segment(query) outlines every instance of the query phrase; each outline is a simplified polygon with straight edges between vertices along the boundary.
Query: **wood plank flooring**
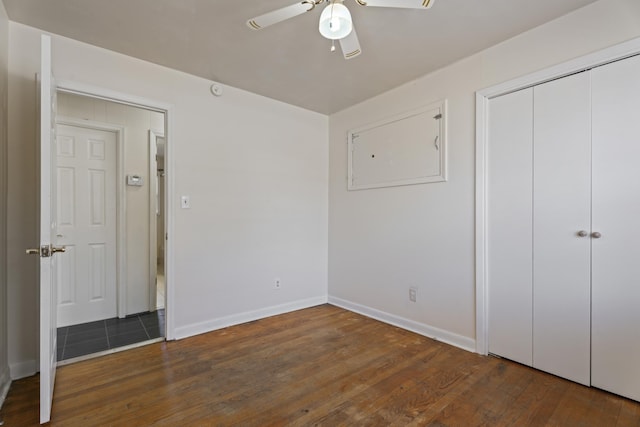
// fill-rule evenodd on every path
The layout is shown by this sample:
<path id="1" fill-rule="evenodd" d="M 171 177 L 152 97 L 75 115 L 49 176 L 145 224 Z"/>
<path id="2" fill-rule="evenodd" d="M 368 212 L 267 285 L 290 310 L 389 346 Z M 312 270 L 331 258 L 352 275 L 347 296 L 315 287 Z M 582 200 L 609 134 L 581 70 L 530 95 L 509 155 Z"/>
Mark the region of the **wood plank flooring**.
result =
<path id="1" fill-rule="evenodd" d="M 196 426 L 355 426 L 640 426 L 640 404 L 596 389 L 589 388 L 507 361 L 470 353 L 329 305 L 323 305 L 209 333 L 175 342 L 160 343 L 58 368 L 51 426 L 145 426 L 149 425 Z M 15 381 L 2 409 L 5 426 L 34 426 L 38 424 L 38 376 Z"/>

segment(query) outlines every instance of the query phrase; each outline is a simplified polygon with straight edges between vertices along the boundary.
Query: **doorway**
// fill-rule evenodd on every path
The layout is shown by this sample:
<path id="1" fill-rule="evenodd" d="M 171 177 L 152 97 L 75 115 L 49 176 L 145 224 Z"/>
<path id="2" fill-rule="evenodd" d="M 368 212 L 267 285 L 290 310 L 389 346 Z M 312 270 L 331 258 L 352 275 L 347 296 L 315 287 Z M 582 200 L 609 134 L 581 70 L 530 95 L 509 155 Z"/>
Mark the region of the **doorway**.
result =
<path id="1" fill-rule="evenodd" d="M 63 214 L 58 229 L 69 251 L 59 258 L 58 329 L 58 361 L 65 364 L 162 340 L 166 335 L 165 319 L 166 293 L 164 237 L 160 243 L 158 227 L 163 227 L 162 237 L 166 236 L 165 221 L 164 189 L 158 178 L 159 158 L 156 140 L 152 148 L 150 134 L 164 139 L 167 113 L 83 94 L 60 91 L 58 95 L 58 140 L 63 142 L 58 154 L 57 188 L 58 192 L 58 212 Z M 95 235 L 102 228 L 101 240 Z M 104 165 L 94 163 L 104 158 Z M 161 158 L 164 162 L 164 144 Z"/>

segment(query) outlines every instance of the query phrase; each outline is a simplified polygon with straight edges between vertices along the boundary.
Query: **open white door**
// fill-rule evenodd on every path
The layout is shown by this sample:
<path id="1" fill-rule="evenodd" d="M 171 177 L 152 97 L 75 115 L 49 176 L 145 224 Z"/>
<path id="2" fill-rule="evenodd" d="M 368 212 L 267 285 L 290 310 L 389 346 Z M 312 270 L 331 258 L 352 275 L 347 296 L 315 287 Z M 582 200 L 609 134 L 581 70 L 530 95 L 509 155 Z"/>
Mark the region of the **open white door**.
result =
<path id="1" fill-rule="evenodd" d="M 40 307 L 40 423 L 47 423 L 50 419 L 57 360 L 56 355 L 57 339 L 56 326 L 57 289 L 55 265 L 53 255 L 58 252 L 64 252 L 64 248 L 55 246 L 56 231 L 55 194 L 55 157 L 55 120 L 56 90 L 52 74 L 51 51 L 51 37 L 43 35 L 41 41 L 41 67 L 39 78 L 40 116 L 39 120 L 40 138 L 40 170 L 39 185 L 40 199 L 39 248 L 28 249 L 26 253 L 39 255 Z"/>

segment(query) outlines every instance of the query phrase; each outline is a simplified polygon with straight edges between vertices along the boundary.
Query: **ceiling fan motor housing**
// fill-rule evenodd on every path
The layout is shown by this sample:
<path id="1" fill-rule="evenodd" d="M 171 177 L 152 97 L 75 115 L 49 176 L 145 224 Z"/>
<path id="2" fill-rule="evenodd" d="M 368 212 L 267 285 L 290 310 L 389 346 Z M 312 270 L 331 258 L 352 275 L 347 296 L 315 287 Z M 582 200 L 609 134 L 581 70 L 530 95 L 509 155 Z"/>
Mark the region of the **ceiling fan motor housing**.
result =
<path id="1" fill-rule="evenodd" d="M 353 28 L 351 15 L 346 6 L 344 6 L 340 0 L 335 0 L 326 6 L 321 15 L 319 23 L 319 32 L 326 38 L 332 40 L 339 40 L 349 35 Z"/>

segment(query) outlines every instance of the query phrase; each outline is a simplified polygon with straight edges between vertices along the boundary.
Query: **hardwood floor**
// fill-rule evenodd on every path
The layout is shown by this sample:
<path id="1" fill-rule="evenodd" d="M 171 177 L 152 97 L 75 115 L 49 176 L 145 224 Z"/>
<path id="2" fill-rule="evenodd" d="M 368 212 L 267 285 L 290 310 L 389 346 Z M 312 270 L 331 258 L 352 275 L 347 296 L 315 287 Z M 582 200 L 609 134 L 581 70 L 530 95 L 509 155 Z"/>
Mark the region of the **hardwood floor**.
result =
<path id="1" fill-rule="evenodd" d="M 337 425 L 399 426 L 640 426 L 640 404 L 596 389 L 587 388 L 511 362 L 470 353 L 329 305 L 324 305 L 209 333 L 175 342 L 156 344 L 58 368 L 51 426 L 143 426 L 155 424 L 177 426 L 206 425 L 281 426 Z M 1 411 L 6 426 L 36 426 L 38 418 L 38 377 L 15 381 Z"/>

